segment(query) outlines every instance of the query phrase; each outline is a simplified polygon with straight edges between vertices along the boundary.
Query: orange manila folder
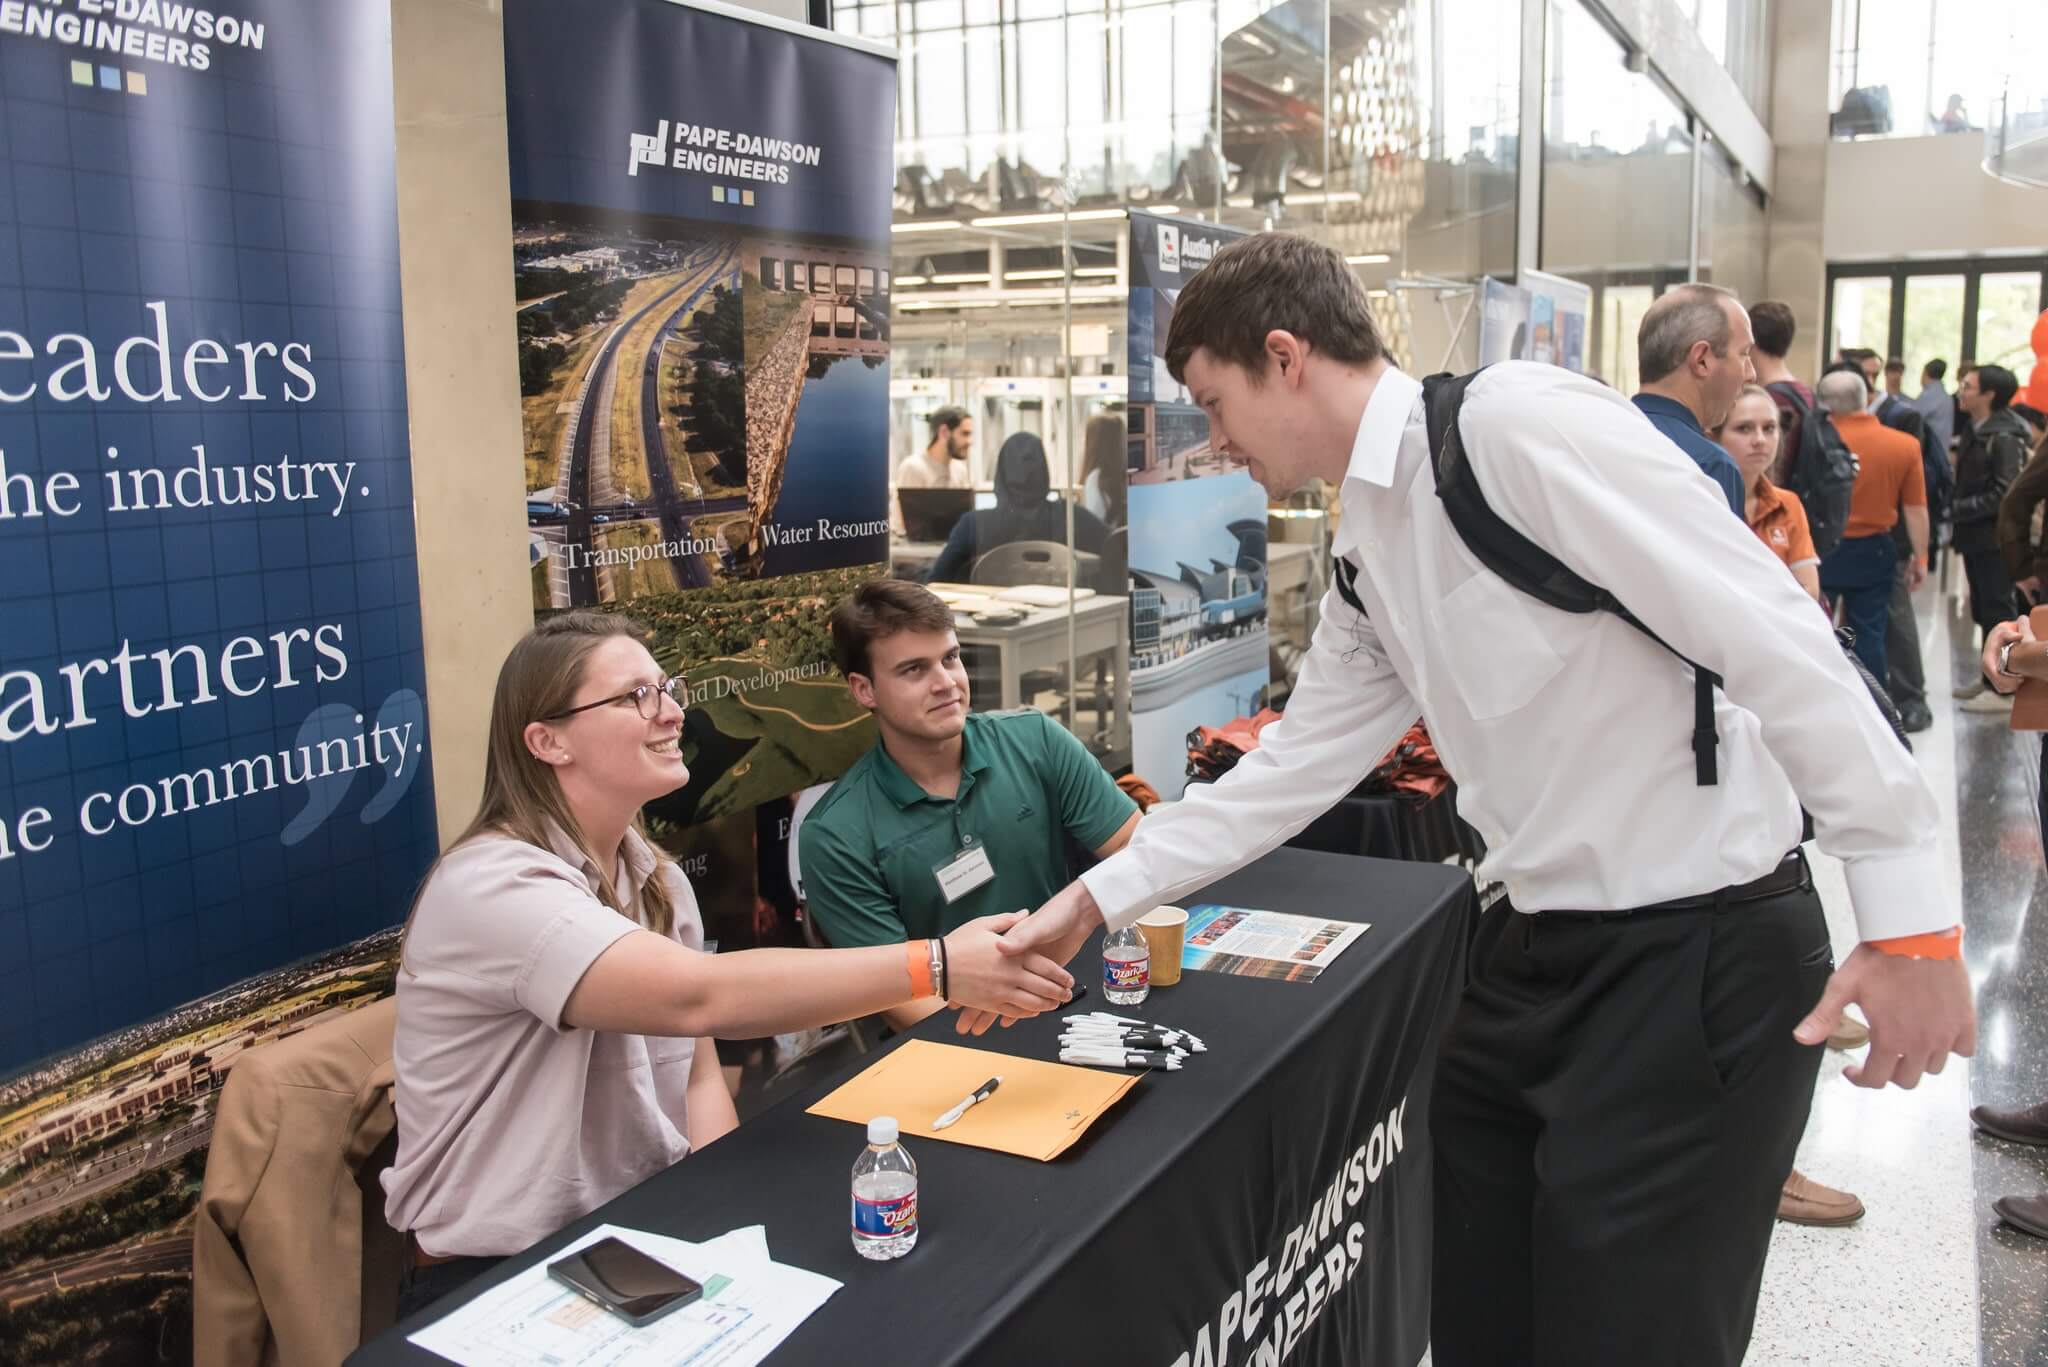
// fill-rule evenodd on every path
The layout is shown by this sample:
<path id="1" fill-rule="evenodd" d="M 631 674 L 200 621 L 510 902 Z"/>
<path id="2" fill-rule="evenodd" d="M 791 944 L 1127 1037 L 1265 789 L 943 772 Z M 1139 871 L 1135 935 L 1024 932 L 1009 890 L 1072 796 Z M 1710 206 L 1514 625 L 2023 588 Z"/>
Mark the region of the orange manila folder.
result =
<path id="1" fill-rule="evenodd" d="M 808 1113 L 864 1125 L 874 1116 L 894 1115 L 906 1140 L 933 1139 L 972 1145 L 1048 1162 L 1074 1143 L 1110 1106 L 1136 1083 L 1137 1075 L 1115 1074 L 918 1039 L 908 1042 L 808 1108 Z M 1004 1079 L 994 1095 L 969 1108 L 959 1121 L 944 1130 L 932 1131 L 931 1123 L 996 1075 Z"/>

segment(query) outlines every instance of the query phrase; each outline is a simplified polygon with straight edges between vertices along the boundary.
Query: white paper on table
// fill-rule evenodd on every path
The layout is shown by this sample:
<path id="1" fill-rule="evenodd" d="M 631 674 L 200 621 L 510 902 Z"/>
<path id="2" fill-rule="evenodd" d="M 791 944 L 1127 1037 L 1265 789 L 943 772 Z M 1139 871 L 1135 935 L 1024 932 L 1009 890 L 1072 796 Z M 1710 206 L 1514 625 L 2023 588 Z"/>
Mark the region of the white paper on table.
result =
<path id="1" fill-rule="evenodd" d="M 605 1224 L 554 1256 L 558 1257 L 612 1236 L 703 1284 L 720 1275 L 731 1279 L 721 1290 L 639 1329 L 549 1277 L 544 1264 L 531 1267 L 408 1338 L 410 1342 L 466 1367 L 746 1367 L 761 1361 L 841 1286 L 834 1279 L 771 1261 L 763 1226 L 743 1227 L 702 1244 Z"/>
<path id="2" fill-rule="evenodd" d="M 1001 589 L 993 595 L 997 600 L 1040 607 L 1065 607 L 1069 600 L 1069 590 L 1062 586 L 1026 584 Z M 1078 602 L 1094 597 L 1096 593 L 1095 589 L 1076 587 L 1072 592 L 1072 599 Z"/>

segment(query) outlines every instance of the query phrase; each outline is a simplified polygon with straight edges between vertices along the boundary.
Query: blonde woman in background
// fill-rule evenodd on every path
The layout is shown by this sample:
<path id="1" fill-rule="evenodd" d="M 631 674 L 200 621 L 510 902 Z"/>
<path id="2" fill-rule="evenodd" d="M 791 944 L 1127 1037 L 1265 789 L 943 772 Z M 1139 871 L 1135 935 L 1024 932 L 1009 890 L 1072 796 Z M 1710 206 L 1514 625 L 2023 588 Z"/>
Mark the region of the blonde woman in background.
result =
<path id="1" fill-rule="evenodd" d="M 1767 473 L 1779 451 L 1780 419 L 1776 400 L 1762 385 L 1744 384 L 1721 427 L 1711 434 L 1735 461 L 1744 482 L 1746 521 L 1756 535 L 1783 562 L 1809 596 L 1820 602 L 1819 563 L 1803 504 L 1796 494 L 1772 484 Z M 1864 1204 L 1852 1193 L 1818 1183 L 1795 1169 L 1788 1175 L 1780 1195 L 1778 1218 L 1786 1222 L 1827 1227 L 1853 1224 L 1866 1213 Z M 1868 1043 L 1868 1027 L 1846 1013 L 1826 1043 L 1834 1050 L 1854 1049 Z"/>
<path id="2" fill-rule="evenodd" d="M 1776 400 L 1762 385 L 1746 384 L 1740 391 L 1723 425 L 1711 435 L 1733 458 L 1741 474 L 1746 498 L 1745 520 L 1754 532 L 1785 564 L 1809 595 L 1820 601 L 1819 561 L 1802 501 L 1795 494 L 1772 483 L 1767 474 L 1778 453 L 1780 422 Z"/>

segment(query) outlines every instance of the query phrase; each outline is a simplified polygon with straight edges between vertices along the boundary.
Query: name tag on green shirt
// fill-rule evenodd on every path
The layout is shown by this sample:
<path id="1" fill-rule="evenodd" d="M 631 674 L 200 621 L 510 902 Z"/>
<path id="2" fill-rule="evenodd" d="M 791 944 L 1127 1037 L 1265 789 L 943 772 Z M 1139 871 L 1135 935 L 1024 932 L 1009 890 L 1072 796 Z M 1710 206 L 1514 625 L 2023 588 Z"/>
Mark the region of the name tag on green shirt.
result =
<path id="1" fill-rule="evenodd" d="M 934 867 L 936 880 L 948 904 L 994 879 L 994 870 L 986 849 L 976 840 L 970 840 L 957 856 Z"/>

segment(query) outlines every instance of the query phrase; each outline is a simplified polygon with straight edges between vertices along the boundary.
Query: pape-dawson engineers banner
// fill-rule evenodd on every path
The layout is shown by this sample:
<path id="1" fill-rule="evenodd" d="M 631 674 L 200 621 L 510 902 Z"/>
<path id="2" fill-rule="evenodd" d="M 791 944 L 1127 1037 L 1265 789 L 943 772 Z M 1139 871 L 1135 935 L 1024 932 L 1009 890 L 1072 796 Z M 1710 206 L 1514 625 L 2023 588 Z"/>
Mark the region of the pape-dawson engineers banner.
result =
<path id="1" fill-rule="evenodd" d="M 246 1051 L 388 990 L 391 935 L 435 849 L 400 318 L 389 13 L 383 3 L 316 5 L 246 0 L 216 9 L 139 0 L 0 0 L 0 740 L 0 1361 L 173 1361 L 189 1357 L 190 1218 L 218 1091 Z"/>
<path id="2" fill-rule="evenodd" d="M 627 612 L 651 629 L 657 661 L 689 681 L 684 743 L 689 785 L 647 810 L 653 835 L 680 858 L 703 903 L 709 935 L 725 949 L 770 942 L 792 931 L 784 848 L 793 795 L 834 779 L 873 743 L 873 727 L 833 667 L 825 621 L 834 602 L 887 568 L 890 243 L 895 60 L 859 43 L 709 5 L 619 0 L 601 11 L 551 0 L 507 0 L 505 22 L 515 286 L 525 442 L 521 465 L 535 613 L 590 607 Z"/>

